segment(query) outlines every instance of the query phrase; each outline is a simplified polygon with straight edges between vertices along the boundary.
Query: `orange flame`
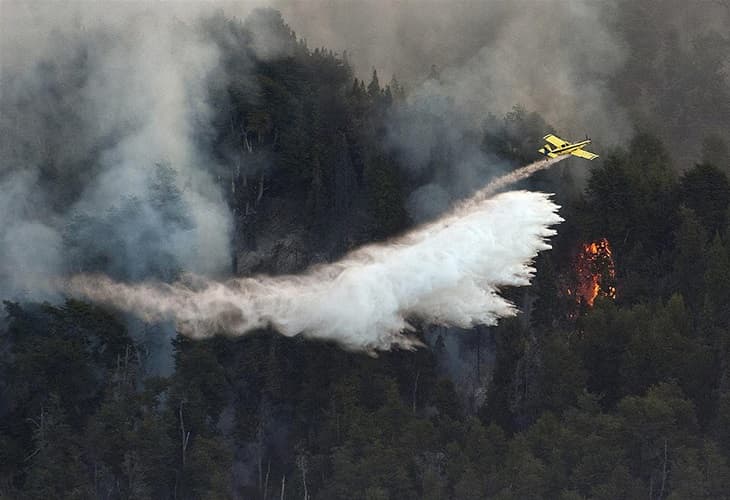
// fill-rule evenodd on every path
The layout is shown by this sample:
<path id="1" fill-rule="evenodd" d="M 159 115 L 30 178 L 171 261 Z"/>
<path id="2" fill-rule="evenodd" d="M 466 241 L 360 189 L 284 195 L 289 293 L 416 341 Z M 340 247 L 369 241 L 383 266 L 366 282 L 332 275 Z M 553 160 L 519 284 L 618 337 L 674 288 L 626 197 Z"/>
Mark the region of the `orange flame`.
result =
<path id="1" fill-rule="evenodd" d="M 593 242 L 583 244 L 576 258 L 575 271 L 575 287 L 567 290 L 568 295 L 575 297 L 577 302 L 592 307 L 596 298 L 600 295 L 615 299 L 616 297 L 614 260 L 610 245 L 606 237 Z"/>

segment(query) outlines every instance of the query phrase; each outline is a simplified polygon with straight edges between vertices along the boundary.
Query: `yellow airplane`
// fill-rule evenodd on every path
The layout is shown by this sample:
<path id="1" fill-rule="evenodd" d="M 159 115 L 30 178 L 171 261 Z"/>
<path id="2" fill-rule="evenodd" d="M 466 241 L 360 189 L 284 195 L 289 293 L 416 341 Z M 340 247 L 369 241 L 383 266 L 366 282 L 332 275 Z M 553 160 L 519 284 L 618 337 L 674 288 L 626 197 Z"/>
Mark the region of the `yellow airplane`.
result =
<path id="1" fill-rule="evenodd" d="M 599 156 L 582 148 L 591 143 L 591 140 L 586 137 L 586 140 L 574 143 L 571 143 L 560 138 L 552 134 L 549 134 L 543 137 L 546 142 L 544 146 L 537 151 L 548 158 L 555 158 L 564 155 L 572 155 L 589 160 L 593 160 Z"/>

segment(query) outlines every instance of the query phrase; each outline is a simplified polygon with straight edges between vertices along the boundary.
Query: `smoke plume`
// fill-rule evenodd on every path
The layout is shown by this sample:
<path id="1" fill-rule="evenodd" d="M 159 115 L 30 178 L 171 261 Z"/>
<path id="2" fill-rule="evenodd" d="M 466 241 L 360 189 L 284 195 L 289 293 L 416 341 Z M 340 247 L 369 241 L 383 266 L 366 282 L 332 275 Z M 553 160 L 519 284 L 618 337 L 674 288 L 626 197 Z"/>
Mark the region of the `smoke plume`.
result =
<path id="1" fill-rule="evenodd" d="M 590 134 L 599 149 L 624 143 L 636 129 L 651 131 L 672 147 L 686 167 L 699 160 L 698 152 L 704 136 L 730 134 L 730 5 L 726 0 L 708 1 L 693 5 L 681 0 L 619 0 L 611 3 L 588 0 L 493 0 L 488 2 L 424 0 L 337 2 L 325 0 L 272 0 L 299 35 L 307 38 L 311 46 L 325 46 L 345 50 L 359 77 L 368 79 L 374 67 L 386 83 L 394 74 L 409 87 L 410 94 L 424 98 L 445 97 L 453 100 L 459 117 L 474 129 L 487 111 L 501 116 L 517 103 L 540 114 L 569 138 Z"/>
<path id="2" fill-rule="evenodd" d="M 612 30 L 611 18 L 601 3 L 587 0 L 554 0 L 538 2 L 527 0 L 468 2 L 366 0 L 361 2 L 339 4 L 323 0 L 281 1 L 281 10 L 296 31 L 313 43 L 346 49 L 357 73 L 367 79 L 376 67 L 386 83 L 393 74 L 411 85 L 411 93 L 424 97 L 444 96 L 452 100 L 470 126 L 478 126 L 486 110 L 501 116 L 517 103 L 541 114 L 550 122 L 557 124 L 566 135 L 581 136 L 587 132 L 599 137 L 607 144 L 626 138 L 631 129 L 623 107 L 619 105 L 608 84 L 609 77 L 619 69 L 626 58 L 627 48 L 620 36 Z M 430 73 L 438 78 L 422 83 Z"/>
<path id="3" fill-rule="evenodd" d="M 334 341 L 348 349 L 372 351 L 398 346 L 411 349 L 420 342 L 408 333 L 412 328 L 408 318 L 417 318 L 432 323 L 466 328 L 478 324 L 495 324 L 498 318 L 514 315 L 516 307 L 498 294 L 500 287 L 528 285 L 534 269 L 529 265 L 538 252 L 550 248 L 546 239 L 556 233 L 551 227 L 562 220 L 556 213 L 558 208 L 546 194 L 522 191 L 508 192 L 489 198 L 493 191 L 504 184 L 556 163 L 557 159 L 529 166 L 486 188 L 438 220 L 410 232 L 395 241 L 363 247 L 337 262 L 315 268 L 301 276 L 237 278 L 224 283 L 197 278 L 191 283 L 154 283 L 131 285 L 115 282 L 103 276 L 76 276 L 69 284 L 70 291 L 132 312 L 148 320 L 173 319 L 182 333 L 197 338 L 218 334 L 241 335 L 253 330 L 271 327 L 286 336 L 301 334 L 310 338 Z"/>
<path id="4" fill-rule="evenodd" d="M 218 65 L 218 48 L 196 28 L 197 8 L 175 5 L 167 9 L 141 4 L 37 3 L 11 2 L 2 3 L 0 19 L 0 249 L 0 294 L 4 297 L 52 298 L 49 278 L 80 270 L 95 270 L 111 273 L 120 279 L 165 278 L 182 269 L 208 274 L 220 272 L 229 263 L 229 211 L 212 175 L 216 167 L 206 147 L 211 111 L 208 105 L 207 79 Z"/>

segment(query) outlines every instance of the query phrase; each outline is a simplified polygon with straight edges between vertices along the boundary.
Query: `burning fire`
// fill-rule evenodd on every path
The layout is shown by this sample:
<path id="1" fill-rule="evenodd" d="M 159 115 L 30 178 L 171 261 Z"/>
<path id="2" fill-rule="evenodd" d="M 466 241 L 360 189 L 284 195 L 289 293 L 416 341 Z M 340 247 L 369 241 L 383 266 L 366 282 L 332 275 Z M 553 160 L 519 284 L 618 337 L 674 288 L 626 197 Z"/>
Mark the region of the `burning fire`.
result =
<path id="1" fill-rule="evenodd" d="M 610 245 L 606 237 L 599 240 L 583 244 L 576 257 L 575 266 L 575 286 L 567 290 L 568 295 L 574 296 L 578 304 L 582 303 L 592 307 L 596 298 L 600 295 L 615 299 L 616 297 L 614 261 Z"/>

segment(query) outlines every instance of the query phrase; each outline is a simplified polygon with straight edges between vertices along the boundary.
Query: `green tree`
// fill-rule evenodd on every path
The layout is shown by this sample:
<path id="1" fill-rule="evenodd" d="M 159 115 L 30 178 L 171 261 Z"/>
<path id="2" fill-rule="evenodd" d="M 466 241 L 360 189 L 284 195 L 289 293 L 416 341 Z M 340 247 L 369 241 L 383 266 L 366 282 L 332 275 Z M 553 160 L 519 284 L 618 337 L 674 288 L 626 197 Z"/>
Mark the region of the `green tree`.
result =
<path id="1" fill-rule="evenodd" d="M 692 308 L 697 308 L 705 298 L 702 289 L 704 284 L 706 243 L 707 239 L 707 233 L 693 210 L 683 207 L 680 211 L 680 224 L 675 236 L 676 240 L 674 267 L 679 289 Z"/>
<path id="2" fill-rule="evenodd" d="M 659 489 L 663 483 L 665 488 L 671 457 L 679 450 L 692 444 L 698 430 L 695 412 L 692 403 L 685 398 L 680 388 L 675 384 L 661 383 L 649 389 L 645 396 L 628 396 L 619 403 L 618 410 L 626 428 L 625 444 L 634 474 L 640 478 L 648 485 Z"/>
<path id="3" fill-rule="evenodd" d="M 381 96 L 381 90 L 377 74 L 377 70 L 373 69 L 372 77 L 370 82 L 367 88 L 368 95 L 372 102 L 376 102 Z"/>
<path id="4" fill-rule="evenodd" d="M 33 426 L 33 450 L 26 458 L 28 465 L 26 481 L 27 492 L 31 498 L 53 498 L 60 497 L 72 499 L 81 499 L 93 496 L 94 491 L 83 462 L 83 449 L 77 435 L 67 423 L 68 418 L 63 409 L 58 395 L 52 393 L 48 400 L 42 405 L 38 414 L 29 419 Z"/>
<path id="5" fill-rule="evenodd" d="M 727 223 L 727 213 L 730 202 L 730 184 L 726 174 L 713 165 L 707 164 L 701 164 L 684 173 L 680 181 L 680 199 L 686 206 L 694 211 L 702 222 L 704 227 L 709 234 L 725 230 Z"/>

